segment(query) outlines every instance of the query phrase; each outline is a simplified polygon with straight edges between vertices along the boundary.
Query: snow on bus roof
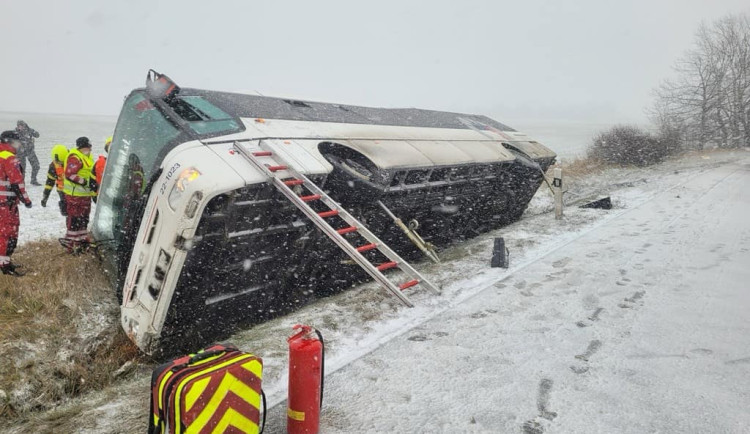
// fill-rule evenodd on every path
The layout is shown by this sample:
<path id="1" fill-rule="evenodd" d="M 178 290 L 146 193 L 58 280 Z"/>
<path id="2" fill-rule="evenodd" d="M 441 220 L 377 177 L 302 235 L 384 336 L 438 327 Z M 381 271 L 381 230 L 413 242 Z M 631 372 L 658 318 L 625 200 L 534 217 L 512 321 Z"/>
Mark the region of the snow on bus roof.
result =
<path id="1" fill-rule="evenodd" d="M 260 118 L 362 124 L 440 128 L 473 129 L 511 131 L 516 131 L 510 127 L 485 116 L 409 108 L 376 108 L 330 103 L 326 103 L 214 91 L 186 88 L 181 88 L 180 96 L 200 96 L 232 115 L 243 118 Z"/>

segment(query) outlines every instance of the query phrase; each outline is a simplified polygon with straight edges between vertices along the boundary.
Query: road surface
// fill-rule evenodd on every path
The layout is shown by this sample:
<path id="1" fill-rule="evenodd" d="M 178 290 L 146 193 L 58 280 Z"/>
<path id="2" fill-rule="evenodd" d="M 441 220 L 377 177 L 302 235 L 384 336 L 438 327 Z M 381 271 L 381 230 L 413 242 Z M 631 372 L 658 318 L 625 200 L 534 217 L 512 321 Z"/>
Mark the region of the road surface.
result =
<path id="1" fill-rule="evenodd" d="M 472 296 L 326 377 L 321 431 L 328 433 L 397 432 L 401 433 L 526 432 L 636 433 L 657 432 L 750 432 L 750 282 L 750 160 L 745 160 L 690 173 L 641 202 L 612 212 L 612 218 L 542 256 Z M 270 409 L 266 432 L 284 432 L 286 405 L 286 401 Z"/>

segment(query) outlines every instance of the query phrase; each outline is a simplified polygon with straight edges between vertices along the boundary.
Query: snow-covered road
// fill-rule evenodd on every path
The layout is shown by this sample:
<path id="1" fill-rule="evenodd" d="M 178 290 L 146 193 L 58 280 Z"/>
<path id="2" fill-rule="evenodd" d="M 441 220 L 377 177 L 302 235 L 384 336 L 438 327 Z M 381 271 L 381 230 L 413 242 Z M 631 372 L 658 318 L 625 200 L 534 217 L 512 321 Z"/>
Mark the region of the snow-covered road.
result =
<path id="1" fill-rule="evenodd" d="M 321 432 L 534 432 L 633 432 L 748 432 L 750 428 L 750 257 L 750 192 L 750 161 L 746 160 L 692 174 L 630 208 L 616 211 L 617 215 L 451 308 L 327 377 Z M 285 403 L 271 409 L 267 432 L 284 432 Z"/>

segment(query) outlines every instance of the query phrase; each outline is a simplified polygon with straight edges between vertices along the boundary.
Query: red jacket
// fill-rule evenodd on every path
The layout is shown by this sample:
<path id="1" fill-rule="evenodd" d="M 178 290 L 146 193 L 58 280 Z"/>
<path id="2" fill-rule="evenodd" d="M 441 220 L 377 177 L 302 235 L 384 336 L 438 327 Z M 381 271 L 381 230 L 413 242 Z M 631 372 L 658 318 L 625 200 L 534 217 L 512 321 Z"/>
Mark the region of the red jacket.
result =
<path id="1" fill-rule="evenodd" d="M 69 155 L 67 158 L 67 165 L 65 168 L 65 177 L 70 180 L 78 184 L 83 185 L 84 181 L 82 177 L 78 175 L 78 171 L 83 167 L 83 163 L 81 162 L 79 158 L 74 155 Z"/>
<path id="2" fill-rule="evenodd" d="M 9 144 L 0 142 L 0 204 L 7 204 L 5 203 L 17 204 L 19 200 L 29 205 L 31 202 L 25 189 L 24 178 L 21 169 L 20 162 L 15 158 L 16 150 Z"/>

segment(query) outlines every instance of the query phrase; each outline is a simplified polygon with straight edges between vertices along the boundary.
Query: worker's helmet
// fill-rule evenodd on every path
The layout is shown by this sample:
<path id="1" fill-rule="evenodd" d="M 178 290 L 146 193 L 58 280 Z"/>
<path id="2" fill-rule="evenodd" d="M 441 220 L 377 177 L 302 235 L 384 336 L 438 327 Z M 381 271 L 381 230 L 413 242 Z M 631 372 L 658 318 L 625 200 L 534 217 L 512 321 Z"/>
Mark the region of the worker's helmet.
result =
<path id="1" fill-rule="evenodd" d="M 111 136 L 105 140 L 104 148 L 106 153 L 108 153 L 110 148 L 113 137 Z"/>
<path id="2" fill-rule="evenodd" d="M 67 157 L 68 153 L 68 149 L 64 145 L 60 144 L 55 144 L 53 147 L 51 152 L 53 160 L 57 161 L 60 163 L 64 163 Z"/>

